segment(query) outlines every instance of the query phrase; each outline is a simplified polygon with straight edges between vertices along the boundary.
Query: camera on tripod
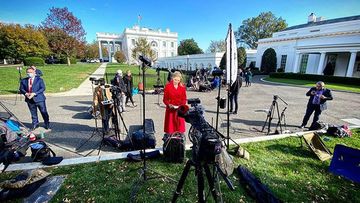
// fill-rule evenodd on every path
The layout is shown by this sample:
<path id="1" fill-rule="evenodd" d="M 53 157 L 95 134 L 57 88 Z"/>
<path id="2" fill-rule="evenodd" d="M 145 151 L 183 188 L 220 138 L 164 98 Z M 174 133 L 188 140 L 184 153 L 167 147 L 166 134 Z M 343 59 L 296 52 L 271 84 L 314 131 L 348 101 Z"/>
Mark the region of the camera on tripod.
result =
<path id="1" fill-rule="evenodd" d="M 195 162 L 199 162 L 214 163 L 216 155 L 221 153 L 222 147 L 221 141 L 219 136 L 215 130 L 205 119 L 203 115 L 204 110 L 200 104 L 201 102 L 199 98 L 188 99 L 188 104 L 191 104 L 191 109 L 186 105 L 181 106 L 178 110 L 178 115 L 186 119 L 184 120 L 192 125 L 189 131 L 189 140 L 193 143 L 192 150 L 192 157 Z"/>

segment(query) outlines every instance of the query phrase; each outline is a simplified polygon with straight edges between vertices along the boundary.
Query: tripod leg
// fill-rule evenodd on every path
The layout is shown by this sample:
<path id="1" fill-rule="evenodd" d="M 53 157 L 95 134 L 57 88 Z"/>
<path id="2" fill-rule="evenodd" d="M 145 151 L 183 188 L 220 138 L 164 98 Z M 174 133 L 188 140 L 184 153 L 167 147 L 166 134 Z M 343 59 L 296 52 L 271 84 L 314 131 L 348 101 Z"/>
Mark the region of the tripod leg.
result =
<path id="1" fill-rule="evenodd" d="M 172 202 L 173 203 L 175 203 L 178 197 L 181 193 L 181 191 L 185 181 L 190 169 L 191 165 L 193 165 L 192 161 L 190 160 L 188 161 L 187 161 L 186 165 L 183 171 L 177 186 L 176 190 L 173 195 Z"/>
<path id="2" fill-rule="evenodd" d="M 198 202 L 203 203 L 205 203 L 204 185 L 203 166 L 200 163 L 197 167 L 196 165 L 197 182 L 198 186 Z"/>
<path id="3" fill-rule="evenodd" d="M 214 182 L 215 181 L 214 178 L 213 178 L 208 165 L 206 163 L 204 166 L 205 172 L 207 179 L 210 189 L 211 192 L 214 200 L 216 202 L 218 202 L 218 199 L 220 195 L 215 189 Z M 215 174 L 214 175 L 215 177 Z"/>

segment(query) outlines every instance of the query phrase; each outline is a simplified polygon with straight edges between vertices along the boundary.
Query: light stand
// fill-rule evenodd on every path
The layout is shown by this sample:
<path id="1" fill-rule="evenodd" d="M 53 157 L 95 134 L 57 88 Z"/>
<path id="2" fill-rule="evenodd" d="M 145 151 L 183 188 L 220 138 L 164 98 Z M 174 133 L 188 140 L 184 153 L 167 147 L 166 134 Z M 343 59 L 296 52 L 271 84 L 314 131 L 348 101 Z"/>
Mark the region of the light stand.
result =
<path id="1" fill-rule="evenodd" d="M 135 185 L 132 186 L 137 190 L 133 192 L 132 191 L 131 200 L 130 202 L 132 202 L 134 197 L 135 196 L 139 186 L 141 187 L 143 183 L 149 180 L 154 179 L 161 177 L 163 177 L 171 180 L 175 182 L 177 182 L 176 181 L 168 177 L 150 169 L 147 167 L 146 162 L 147 157 L 146 156 L 146 144 L 145 135 L 146 137 L 145 122 L 146 111 L 145 107 L 146 101 L 145 96 L 146 80 L 145 76 L 146 66 L 152 67 L 151 66 L 151 61 L 145 57 L 141 56 L 139 58 L 142 62 L 141 68 L 142 70 L 143 91 L 142 93 L 143 99 L 142 101 L 143 105 L 143 112 L 142 110 L 143 118 L 143 125 L 142 123 L 143 131 L 143 136 L 142 143 L 143 149 L 140 150 L 140 156 L 143 161 L 143 165 L 140 169 L 140 180 L 138 183 L 137 181 Z M 158 174 L 158 176 L 150 177 L 147 174 L 148 170 Z"/>

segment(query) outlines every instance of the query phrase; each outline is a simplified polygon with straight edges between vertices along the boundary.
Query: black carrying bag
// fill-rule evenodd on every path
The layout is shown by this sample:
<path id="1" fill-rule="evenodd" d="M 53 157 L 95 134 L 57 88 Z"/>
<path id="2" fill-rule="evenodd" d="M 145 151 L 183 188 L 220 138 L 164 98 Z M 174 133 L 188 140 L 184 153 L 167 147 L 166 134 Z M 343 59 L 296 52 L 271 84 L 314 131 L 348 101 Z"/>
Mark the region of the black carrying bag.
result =
<path id="1" fill-rule="evenodd" d="M 41 141 L 36 141 L 38 142 L 33 143 L 30 145 L 31 151 L 31 159 L 32 157 L 33 161 L 40 162 L 45 165 L 54 165 L 60 163 L 63 159 L 63 157 L 57 157 L 55 153 L 45 142 Z"/>
<path id="2" fill-rule="evenodd" d="M 253 198 L 259 203 L 278 203 L 282 202 L 282 201 L 275 197 L 267 186 L 261 183 L 246 167 L 240 166 L 237 169 L 238 174 L 240 177 L 240 182 L 252 198 Z"/>
<path id="3" fill-rule="evenodd" d="M 171 135 L 165 138 L 164 141 L 165 139 L 163 146 L 163 152 L 165 160 L 169 162 L 183 163 L 184 162 L 185 154 L 185 136 L 184 134 L 179 132 L 176 132 Z"/>

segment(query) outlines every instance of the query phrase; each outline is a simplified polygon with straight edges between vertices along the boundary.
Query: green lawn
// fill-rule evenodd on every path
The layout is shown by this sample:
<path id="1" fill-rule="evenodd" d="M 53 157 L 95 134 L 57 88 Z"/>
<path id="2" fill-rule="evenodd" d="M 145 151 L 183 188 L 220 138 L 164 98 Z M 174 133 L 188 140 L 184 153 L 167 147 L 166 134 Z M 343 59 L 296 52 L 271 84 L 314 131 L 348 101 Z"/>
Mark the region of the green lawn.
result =
<path id="1" fill-rule="evenodd" d="M 64 92 L 77 87 L 92 73 L 101 65 L 99 64 L 75 64 L 68 66 L 63 64 L 59 65 L 47 65 L 42 67 L 38 67 L 43 73 L 42 79 L 44 79 L 46 86 L 46 92 L 49 93 Z M 0 73 L 2 80 L 0 80 L 0 94 L 12 94 L 17 93 L 18 88 L 18 84 L 19 74 L 16 67 L 0 67 Z M 22 77 L 26 77 L 26 66 L 22 71 Z"/>
<path id="2" fill-rule="evenodd" d="M 286 79 L 284 78 L 274 78 L 266 77 L 265 80 L 267 81 L 283 83 L 290 84 L 307 86 L 310 87 L 314 86 L 317 81 L 305 80 Z M 340 90 L 354 92 L 360 93 L 360 85 L 351 85 L 335 83 L 325 83 L 327 89 L 328 88 L 332 90 Z"/>
<path id="3" fill-rule="evenodd" d="M 245 166 L 273 191 L 276 196 L 285 202 L 360 202 L 360 185 L 333 175 L 327 171 L 330 161 L 321 162 L 306 146 L 300 147 L 299 138 L 294 137 L 277 140 L 245 144 L 241 146 L 250 152 L 250 161 L 235 158 L 236 167 L 240 164 Z M 139 178 L 138 169 L 142 163 L 127 162 L 122 160 L 110 161 L 48 169 L 53 175 L 67 175 L 65 182 L 60 190 L 55 196 L 52 202 L 129 202 L 132 186 Z M 135 202 L 169 202 L 176 187 L 176 183 L 168 182 L 161 178 L 157 178 L 142 185 Z M 221 189 L 225 202 L 253 202 L 240 185 L 236 175 L 232 175 L 230 178 L 236 187 L 236 191 L 230 191 L 222 180 Z M 183 164 L 169 164 L 160 159 L 147 161 L 150 168 L 167 175 L 178 181 L 184 166 Z M 184 194 L 178 198 L 178 202 L 196 202 L 196 178 L 192 169 L 187 178 L 184 187 Z M 360 130 L 353 130 L 354 134 L 352 138 L 333 138 L 325 143 L 332 152 L 336 143 L 342 143 L 360 149 Z M 0 181 L 14 176 L 18 173 L 6 173 L 0 175 Z M 190 157 L 190 151 L 186 155 Z"/>
<path id="4" fill-rule="evenodd" d="M 134 87 L 137 87 L 137 85 L 141 80 L 142 82 L 142 70 L 139 70 L 139 66 L 120 64 L 108 64 L 107 67 L 106 72 L 108 76 L 108 80 L 110 83 L 110 81 L 114 76 L 117 70 L 122 70 L 124 75 L 125 75 L 127 70 L 130 70 L 132 74 Z M 157 85 L 157 77 L 156 70 L 152 68 L 147 68 L 145 73 L 146 79 L 146 89 L 153 89 L 153 85 Z M 164 86 L 167 81 L 167 78 L 168 72 L 162 71 L 160 73 L 160 78 L 161 82 Z"/>

